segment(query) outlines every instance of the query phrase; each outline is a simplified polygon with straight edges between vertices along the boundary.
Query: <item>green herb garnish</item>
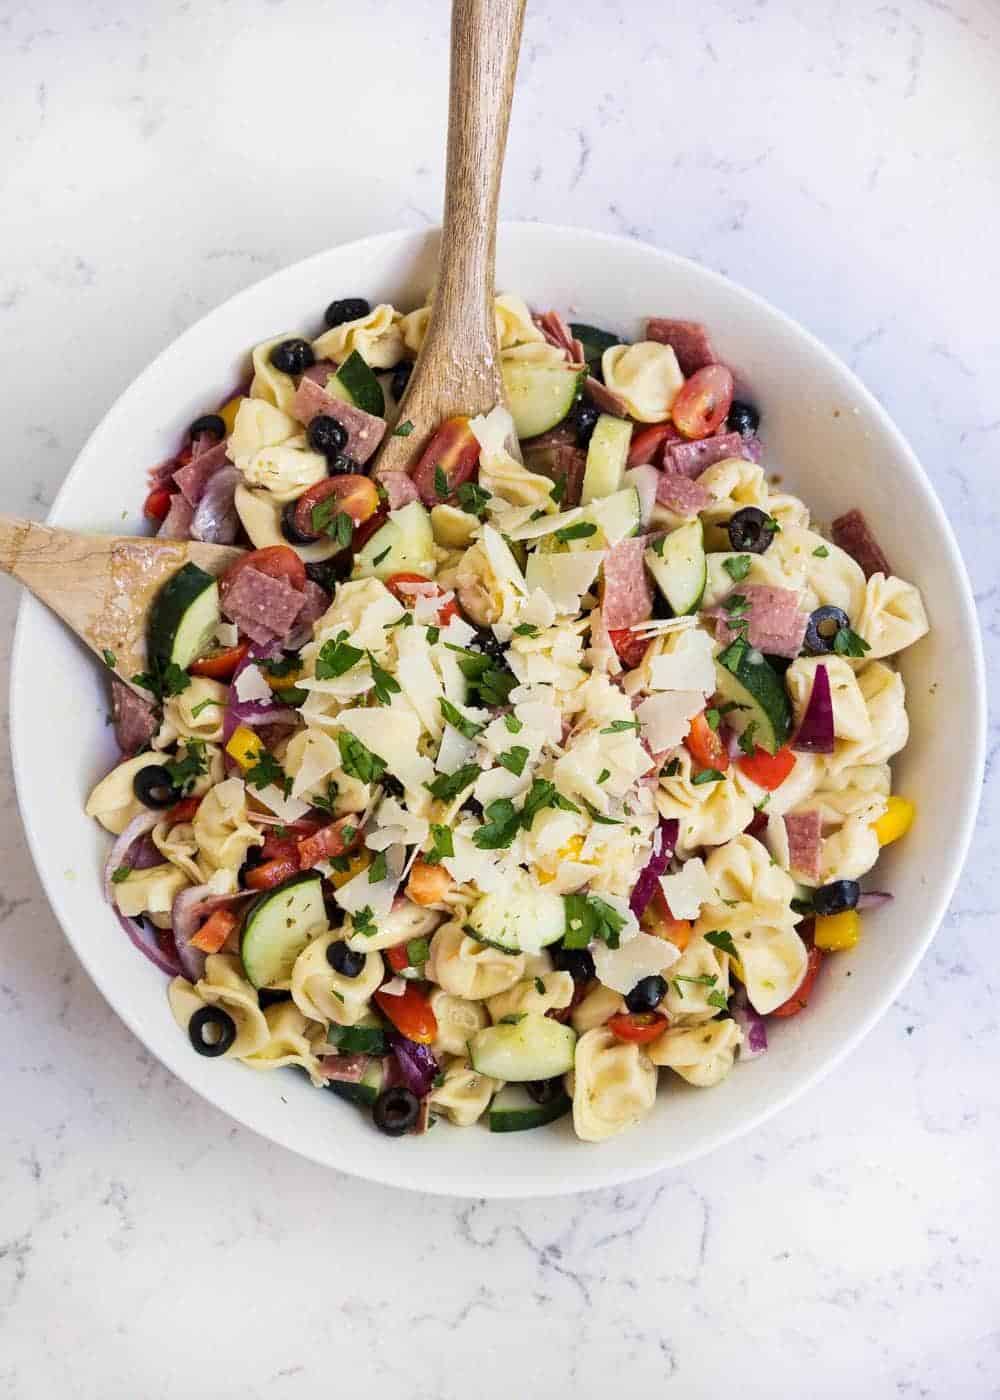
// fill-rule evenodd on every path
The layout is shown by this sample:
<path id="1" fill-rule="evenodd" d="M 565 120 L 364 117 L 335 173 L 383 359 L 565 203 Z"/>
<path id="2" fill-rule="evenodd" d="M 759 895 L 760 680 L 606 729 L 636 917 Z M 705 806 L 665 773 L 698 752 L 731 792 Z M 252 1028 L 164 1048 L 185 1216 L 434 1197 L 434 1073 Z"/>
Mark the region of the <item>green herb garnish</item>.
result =
<path id="1" fill-rule="evenodd" d="M 456 494 L 459 505 L 462 511 L 481 519 L 485 516 L 487 503 L 491 498 L 491 493 L 474 482 L 464 482 L 458 488 Z"/>
<path id="2" fill-rule="evenodd" d="M 345 639 L 348 634 L 344 631 L 337 638 L 326 641 L 321 648 L 316 660 L 315 672 L 317 680 L 323 680 L 340 677 L 360 661 L 364 654 L 362 650 L 349 644 Z"/>
<path id="3" fill-rule="evenodd" d="M 723 567 L 734 582 L 739 582 L 746 578 L 750 571 L 752 564 L 750 554 L 741 554 L 723 560 Z"/>
<path id="4" fill-rule="evenodd" d="M 468 718 L 460 712 L 454 704 L 442 697 L 439 701 L 440 708 L 444 719 L 464 737 L 471 740 L 477 737 L 485 727 L 482 723 L 478 723 Z"/>
<path id="5" fill-rule="evenodd" d="M 336 736 L 341 756 L 341 765 L 345 773 L 367 784 L 378 780 L 388 767 L 386 761 L 370 750 L 352 734 L 342 731 Z"/>
<path id="6" fill-rule="evenodd" d="M 702 785 L 722 781 L 724 780 L 724 774 L 718 770 L 713 768 L 705 768 L 692 776 L 691 781 L 692 785 Z"/>
<path id="7" fill-rule="evenodd" d="M 837 632 L 833 641 L 833 650 L 838 655 L 858 658 L 862 657 L 871 649 L 870 645 L 857 633 L 848 627 L 842 627 Z"/>
<path id="8" fill-rule="evenodd" d="M 556 540 L 562 543 L 566 543 L 578 539 L 588 538 L 597 532 L 596 524 L 586 521 L 578 521 L 560 528 L 554 532 Z"/>
<path id="9" fill-rule="evenodd" d="M 440 774 L 432 782 L 425 785 L 432 796 L 441 801 L 449 801 L 474 783 L 483 771 L 477 764 L 468 764 L 460 767 L 450 774 Z"/>
<path id="10" fill-rule="evenodd" d="M 400 693 L 401 689 L 399 682 L 386 670 L 378 664 L 372 653 L 368 650 L 367 655 L 374 683 L 374 691 L 377 702 L 383 705 L 388 704 L 392 695 Z"/>
<path id="11" fill-rule="evenodd" d="M 498 755 L 497 760 L 500 765 L 515 776 L 520 776 L 523 772 L 529 753 L 528 747 L 518 745 Z"/>
<path id="12" fill-rule="evenodd" d="M 414 430 L 414 424 L 409 420 L 405 420 L 394 429 L 393 436 L 406 437 L 410 436 Z"/>

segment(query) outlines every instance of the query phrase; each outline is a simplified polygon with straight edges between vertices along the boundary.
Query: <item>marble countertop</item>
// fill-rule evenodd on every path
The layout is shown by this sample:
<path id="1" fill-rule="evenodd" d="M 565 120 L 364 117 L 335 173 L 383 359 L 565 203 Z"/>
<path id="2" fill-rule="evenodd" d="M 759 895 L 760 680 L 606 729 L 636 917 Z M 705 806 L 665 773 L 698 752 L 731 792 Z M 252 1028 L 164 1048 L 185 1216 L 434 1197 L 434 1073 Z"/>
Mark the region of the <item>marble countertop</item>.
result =
<path id="1" fill-rule="evenodd" d="M 749 1138 L 691 1167 L 620 1191 L 526 1203 L 451 1202 L 392 1192 L 320 1170 L 235 1126 L 162 1070 L 108 1009 L 74 958 L 44 900 L 21 834 L 5 751 L 0 851 L 0 1396 L 162 1400 L 282 1400 L 335 1388 L 357 1399 L 604 1395 L 618 1388 L 687 1397 L 746 1396 L 985 1397 L 1000 1394 L 1000 1242 L 996 848 L 1000 786 L 991 766 L 974 851 L 940 936 L 902 998 L 834 1078 Z M 956 528 L 977 594 L 993 677 L 1000 679 L 997 473 L 1000 294 L 988 259 L 1000 214 L 1000 15 L 991 1 L 708 0 L 689 8 L 648 0 L 530 1 L 503 197 L 504 214 L 619 231 L 683 252 L 762 292 L 833 346 L 879 395 L 921 454 Z M 2 509 L 43 516 L 85 436 L 125 385 L 177 333 L 235 290 L 333 241 L 437 220 L 441 195 L 447 13 L 444 1 L 199 0 L 13 0 L 0 7 L 0 350 L 4 404 Z M 0 596 L 5 649 L 16 601 L 8 587 Z"/>

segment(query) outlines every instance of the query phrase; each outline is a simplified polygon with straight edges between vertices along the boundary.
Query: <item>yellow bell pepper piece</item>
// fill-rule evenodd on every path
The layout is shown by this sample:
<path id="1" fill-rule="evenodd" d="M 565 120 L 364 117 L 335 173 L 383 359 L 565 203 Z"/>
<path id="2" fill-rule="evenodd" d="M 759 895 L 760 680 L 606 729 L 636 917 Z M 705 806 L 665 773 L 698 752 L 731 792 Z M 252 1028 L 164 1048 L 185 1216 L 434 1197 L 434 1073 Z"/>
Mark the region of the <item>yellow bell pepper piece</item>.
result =
<path id="1" fill-rule="evenodd" d="M 827 952 L 847 950 L 854 947 L 859 941 L 861 932 L 861 921 L 857 910 L 851 909 L 834 915 L 817 916 L 815 920 L 814 941 L 817 947 Z"/>
<path id="2" fill-rule="evenodd" d="M 257 734 L 247 726 L 239 725 L 233 733 L 226 746 L 226 751 L 245 772 L 256 765 L 265 751 L 265 747 Z"/>
<path id="3" fill-rule="evenodd" d="M 370 854 L 366 851 L 360 851 L 351 855 L 348 860 L 347 869 L 342 871 L 333 868 L 328 878 L 334 887 L 338 889 L 370 865 Z"/>
<path id="4" fill-rule="evenodd" d="M 269 686 L 274 690 L 280 691 L 294 687 L 297 681 L 304 673 L 304 667 L 296 668 L 279 676 L 268 671 L 265 664 L 262 673 Z"/>
<path id="5" fill-rule="evenodd" d="M 235 421 L 237 413 L 241 405 L 244 400 L 244 396 L 237 395 L 231 399 L 219 409 L 219 416 L 221 416 L 226 426 L 227 434 L 231 434 L 234 430 Z"/>
<path id="6" fill-rule="evenodd" d="M 885 846 L 897 840 L 907 833 L 915 817 L 915 804 L 909 800 L 899 796 L 893 795 L 888 798 L 887 809 L 883 816 L 871 824 L 877 836 L 880 846 Z"/>
<path id="7" fill-rule="evenodd" d="M 578 860 L 584 844 L 584 836 L 579 834 L 574 836 L 562 847 L 557 850 L 556 854 L 560 861 L 567 860 Z M 548 871 L 543 868 L 538 868 L 535 873 L 539 884 L 549 884 L 556 878 L 555 872 Z"/>

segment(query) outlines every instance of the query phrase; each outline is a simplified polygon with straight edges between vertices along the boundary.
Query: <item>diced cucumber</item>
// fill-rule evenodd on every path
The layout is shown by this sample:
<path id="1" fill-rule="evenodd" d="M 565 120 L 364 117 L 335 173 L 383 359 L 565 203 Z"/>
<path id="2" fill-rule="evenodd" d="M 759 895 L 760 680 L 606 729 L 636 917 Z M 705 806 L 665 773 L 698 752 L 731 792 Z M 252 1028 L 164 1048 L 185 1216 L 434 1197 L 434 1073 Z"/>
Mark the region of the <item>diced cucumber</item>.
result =
<path id="1" fill-rule="evenodd" d="M 504 364 L 502 371 L 507 400 L 518 437 L 522 439 L 538 436 L 554 427 L 567 416 L 577 395 L 581 378 L 580 371 L 556 366 L 540 366 L 510 361 Z"/>
<path id="2" fill-rule="evenodd" d="M 645 551 L 645 561 L 661 593 L 676 616 L 697 612 L 706 586 L 707 565 L 701 520 L 695 519 L 673 531 L 654 547 Z"/>
<path id="3" fill-rule="evenodd" d="M 257 988 L 274 986 L 288 981 L 296 958 L 306 945 L 328 926 L 319 871 L 310 870 L 294 876 L 280 886 L 266 892 L 251 904 L 244 917 L 241 938 L 241 956 L 248 979 Z"/>
<path id="4" fill-rule="evenodd" d="M 382 1090 L 385 1074 L 381 1061 L 375 1059 L 367 1068 L 359 1081 L 353 1082 L 330 1080 L 325 1086 L 329 1091 L 346 1100 L 358 1104 L 373 1106 Z"/>
<path id="5" fill-rule="evenodd" d="M 148 618 L 148 651 L 150 659 L 155 662 L 175 664 L 185 670 L 197 658 L 212 647 L 216 629 L 221 621 L 218 584 L 216 579 L 193 563 L 187 563 L 164 584 L 155 597 Z"/>
<path id="6" fill-rule="evenodd" d="M 482 896 L 468 916 L 467 928 L 477 939 L 510 953 L 537 952 L 560 938 L 564 930 L 564 911 L 561 897 L 540 886 L 527 890 L 516 885 L 510 889 L 494 891 Z"/>
<path id="7" fill-rule="evenodd" d="M 583 518 L 597 525 L 597 533 L 585 539 L 571 542 L 570 548 L 579 550 L 607 548 L 638 532 L 641 522 L 641 507 L 638 493 L 634 487 L 626 487 L 610 495 L 593 501 L 584 509 Z"/>
<path id="8" fill-rule="evenodd" d="M 608 497 L 621 490 L 632 432 L 630 421 L 602 413 L 597 420 L 588 448 L 581 493 L 581 503 L 585 505 L 593 500 Z"/>
<path id="9" fill-rule="evenodd" d="M 382 417 L 385 413 L 384 391 L 378 379 L 358 351 L 353 351 L 327 382 L 326 388 L 328 393 L 375 416 Z"/>
<path id="10" fill-rule="evenodd" d="M 556 1077 L 572 1070 L 577 1036 L 574 1030 L 542 1014 L 521 1013 L 515 1020 L 480 1029 L 469 1041 L 470 1059 L 476 1072 L 507 1082 L 528 1082 Z"/>
<path id="11" fill-rule="evenodd" d="M 506 1086 L 495 1095 L 490 1106 L 488 1116 L 489 1130 L 496 1133 L 521 1131 L 540 1127 L 552 1122 L 568 1113 L 572 1107 L 572 1101 L 566 1093 L 556 1095 L 549 1103 L 541 1104 L 534 1101 L 525 1090 L 515 1086 Z"/>
<path id="12" fill-rule="evenodd" d="M 622 343 L 621 339 L 603 330 L 585 323 L 570 323 L 570 330 L 574 338 L 580 340 L 583 346 L 584 356 L 592 370 L 596 367 L 599 368 L 602 355 L 607 348 Z"/>
<path id="13" fill-rule="evenodd" d="M 741 734 L 751 723 L 755 726 L 752 737 L 755 744 L 774 755 L 788 739 L 792 725 L 792 710 L 782 680 L 760 652 L 740 638 L 728 645 L 716 658 L 716 693 L 726 702 L 740 706 L 727 714 L 727 725 Z"/>
<path id="14" fill-rule="evenodd" d="M 356 579 L 371 576 L 384 579 L 398 572 L 414 571 L 432 576 L 436 569 L 433 534 L 430 515 L 421 502 L 415 501 L 391 513 L 386 522 L 365 544 L 355 557 L 352 577 Z"/>
<path id="15" fill-rule="evenodd" d="M 379 1057 L 387 1053 L 386 1035 L 383 1023 L 373 1014 L 369 1013 L 358 1023 L 352 1026 L 338 1026 L 331 1023 L 327 1032 L 327 1042 L 336 1046 L 339 1054 L 367 1054 Z"/>

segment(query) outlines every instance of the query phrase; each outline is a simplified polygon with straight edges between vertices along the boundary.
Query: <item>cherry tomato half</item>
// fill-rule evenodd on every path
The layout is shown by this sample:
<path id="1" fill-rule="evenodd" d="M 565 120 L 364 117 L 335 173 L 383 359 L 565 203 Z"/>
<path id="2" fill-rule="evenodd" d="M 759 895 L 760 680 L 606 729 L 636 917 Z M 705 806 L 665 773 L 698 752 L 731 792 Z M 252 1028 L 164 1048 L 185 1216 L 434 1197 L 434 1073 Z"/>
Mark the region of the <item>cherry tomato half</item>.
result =
<path id="1" fill-rule="evenodd" d="M 390 576 L 385 580 L 386 588 L 406 607 L 412 607 L 416 594 L 399 586 L 407 584 L 426 584 L 432 582 L 425 576 L 415 572 L 403 571 Z M 450 599 L 438 610 L 438 623 L 444 627 L 459 611 L 454 599 Z M 441 589 L 435 584 L 436 592 L 441 593 Z"/>
<path id="2" fill-rule="evenodd" d="M 620 1013 L 610 1018 L 607 1024 L 608 1028 L 616 1038 L 622 1041 L 640 1044 L 647 1044 L 660 1037 L 669 1026 L 666 1018 L 655 1013 Z"/>
<path id="3" fill-rule="evenodd" d="M 638 921 L 645 932 L 673 943 L 680 951 L 684 951 L 691 939 L 693 931 L 693 924 L 687 920 L 676 919 L 672 914 L 665 896 L 661 889 L 655 889 L 652 898 Z"/>
<path id="4" fill-rule="evenodd" d="M 327 524 L 331 524 L 338 514 L 347 514 L 356 528 L 376 514 L 380 504 L 376 486 L 371 479 L 363 475 L 351 473 L 325 478 L 305 491 L 296 502 L 293 515 L 293 523 L 296 531 L 305 538 L 318 538 L 327 531 L 325 525 L 318 529 L 312 512 L 321 505 L 329 503 L 323 514 L 327 517 Z"/>
<path id="5" fill-rule="evenodd" d="M 398 973 L 409 967 L 409 956 L 406 943 L 391 947 L 383 950 L 386 961 L 393 972 Z"/>
<path id="6" fill-rule="evenodd" d="M 472 477 L 479 459 L 480 445 L 465 416 L 455 416 L 445 420 L 424 449 L 411 474 L 422 501 L 429 508 L 449 501 L 460 486 Z"/>
<path id="7" fill-rule="evenodd" d="M 188 669 L 191 674 L 220 681 L 230 680 L 237 668 L 249 653 L 250 643 L 246 642 L 233 647 L 213 651 L 191 663 Z"/>
<path id="8" fill-rule="evenodd" d="M 823 952 L 814 946 L 809 949 L 806 970 L 802 982 L 790 998 L 770 1014 L 778 1017 L 787 1018 L 796 1015 L 806 1007 L 822 963 Z"/>
<path id="9" fill-rule="evenodd" d="M 160 523 L 165 519 L 170 509 L 173 493 L 165 486 L 153 488 L 147 497 L 143 507 L 144 515 L 150 520 Z"/>
<path id="10" fill-rule="evenodd" d="M 630 628 L 610 629 L 609 634 L 613 646 L 623 666 L 627 669 L 632 669 L 640 664 L 650 641 L 634 632 Z"/>
<path id="11" fill-rule="evenodd" d="M 265 890 L 274 888 L 299 873 L 299 861 L 294 856 L 282 856 L 250 868 L 244 875 L 244 882 L 248 888 L 256 890 Z"/>
<path id="12" fill-rule="evenodd" d="M 410 981 L 401 996 L 389 995 L 383 991 L 376 991 L 373 998 L 382 1012 L 401 1034 L 419 1044 L 431 1044 L 437 1036 L 437 1024 L 436 1017 L 426 994 L 417 983 Z"/>
<path id="13" fill-rule="evenodd" d="M 305 564 L 293 548 L 285 545 L 275 545 L 251 551 L 236 560 L 222 575 L 218 581 L 223 599 L 244 568 L 251 567 L 273 579 L 285 578 L 298 591 L 304 591 L 306 580 Z"/>
<path id="14" fill-rule="evenodd" d="M 177 824 L 191 822 L 200 805 L 202 798 L 198 796 L 190 796 L 182 799 L 167 811 L 165 820 L 170 827 Z"/>
<path id="15" fill-rule="evenodd" d="M 651 424 L 633 433 L 630 445 L 627 462 L 629 468 L 657 461 L 664 444 L 681 439 L 681 434 L 672 422 Z"/>
<path id="16" fill-rule="evenodd" d="M 787 745 L 773 755 L 756 746 L 753 754 L 738 758 L 738 766 L 743 774 L 756 785 L 772 792 L 781 785 L 790 774 L 796 763 L 796 756 Z"/>
<path id="17" fill-rule="evenodd" d="M 713 769 L 718 772 L 724 772 L 728 769 L 730 762 L 728 750 L 718 732 L 712 729 L 703 713 L 692 718 L 689 732 L 684 742 L 696 763 L 703 769 Z"/>
<path id="18" fill-rule="evenodd" d="M 727 368 L 717 363 L 701 368 L 688 379 L 675 398 L 671 410 L 671 418 L 686 439 L 700 439 L 713 435 L 727 418 L 732 403 L 734 387 L 733 376 Z"/>

